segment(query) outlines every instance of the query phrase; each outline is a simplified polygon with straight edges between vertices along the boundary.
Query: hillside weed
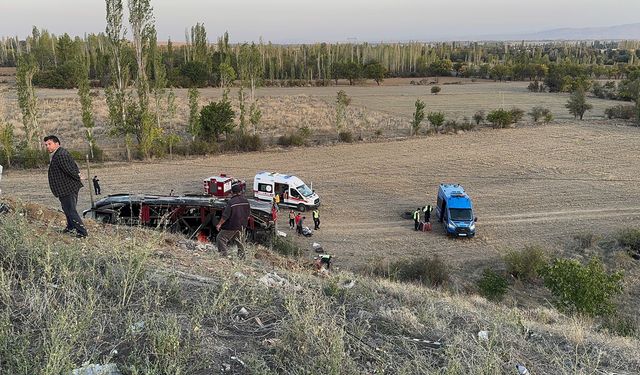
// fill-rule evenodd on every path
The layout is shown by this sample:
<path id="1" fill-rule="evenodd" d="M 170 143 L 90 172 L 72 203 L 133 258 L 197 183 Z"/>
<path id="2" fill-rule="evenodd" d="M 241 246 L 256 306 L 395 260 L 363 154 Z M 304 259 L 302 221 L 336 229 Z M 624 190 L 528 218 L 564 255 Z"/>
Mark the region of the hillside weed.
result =
<path id="1" fill-rule="evenodd" d="M 270 243 L 274 251 L 282 255 L 290 257 L 297 257 L 301 256 L 305 251 L 297 245 L 294 241 L 286 237 L 277 236 L 273 236 Z"/>
<path id="2" fill-rule="evenodd" d="M 539 275 L 539 271 L 546 265 L 546 254 L 543 248 L 536 246 L 526 246 L 525 248 L 519 251 L 511 250 L 504 257 L 505 265 L 506 263 L 507 273 L 519 280 L 524 281 L 533 281 L 537 279 Z"/>
<path id="3" fill-rule="evenodd" d="M 508 284 L 505 277 L 490 269 L 485 269 L 481 278 L 477 283 L 479 290 L 481 295 L 489 300 L 494 301 L 498 301 L 502 300 L 508 288 Z"/>
<path id="4" fill-rule="evenodd" d="M 449 270 L 447 264 L 437 255 L 433 257 L 426 256 L 415 259 L 405 259 L 390 263 L 379 260 L 372 265 L 371 273 L 377 276 L 385 277 L 395 281 L 418 282 L 430 286 L 439 286 L 444 284 L 449 281 Z"/>
<path id="5" fill-rule="evenodd" d="M 555 302 L 558 308 L 566 312 L 583 314 L 591 316 L 603 316 L 615 312 L 615 306 L 613 300 L 616 296 L 622 293 L 623 286 L 622 282 L 623 276 L 622 272 L 607 273 L 601 260 L 597 258 L 592 258 L 587 265 L 583 265 L 577 260 L 561 258 L 553 261 L 541 271 L 545 285 L 555 297 Z"/>
<path id="6" fill-rule="evenodd" d="M 629 228 L 621 231 L 616 236 L 618 243 L 621 247 L 627 248 L 634 252 L 640 252 L 640 229 L 635 229 Z"/>

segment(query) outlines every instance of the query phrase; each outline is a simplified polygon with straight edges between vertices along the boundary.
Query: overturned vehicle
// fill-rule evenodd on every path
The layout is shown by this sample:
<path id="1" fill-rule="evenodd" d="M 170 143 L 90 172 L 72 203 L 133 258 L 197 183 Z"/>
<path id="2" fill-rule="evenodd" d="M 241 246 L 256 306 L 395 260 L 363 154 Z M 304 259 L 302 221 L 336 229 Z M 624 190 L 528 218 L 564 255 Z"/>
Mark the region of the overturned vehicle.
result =
<path id="1" fill-rule="evenodd" d="M 145 226 L 182 234 L 190 238 L 214 240 L 217 233 L 216 226 L 226 206 L 226 199 L 200 195 L 192 196 L 170 196 L 117 194 L 108 196 L 97 201 L 93 208 L 83 211 L 83 217 L 92 218 L 101 223 L 116 224 L 135 226 Z M 270 235 L 274 227 L 271 204 L 249 199 L 251 212 L 247 225 L 247 237 L 254 241 L 262 241 Z"/>

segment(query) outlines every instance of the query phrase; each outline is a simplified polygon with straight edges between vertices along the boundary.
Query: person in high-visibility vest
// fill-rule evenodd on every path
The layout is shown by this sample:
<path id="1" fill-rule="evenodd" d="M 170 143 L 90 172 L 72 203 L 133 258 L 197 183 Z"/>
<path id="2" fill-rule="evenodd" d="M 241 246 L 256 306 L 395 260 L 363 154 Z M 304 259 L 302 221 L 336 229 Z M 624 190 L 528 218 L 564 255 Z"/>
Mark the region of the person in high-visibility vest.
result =
<path id="1" fill-rule="evenodd" d="M 432 206 L 430 205 L 428 205 L 423 208 L 424 220 L 425 223 L 430 222 L 430 218 L 432 210 Z"/>
<path id="2" fill-rule="evenodd" d="M 420 208 L 418 208 L 414 211 L 413 215 L 415 231 L 417 231 L 419 230 L 420 218 Z"/>
<path id="3" fill-rule="evenodd" d="M 279 194 L 275 194 L 274 199 L 274 201 L 276 206 L 279 205 L 280 201 L 280 196 Z"/>
<path id="4" fill-rule="evenodd" d="M 318 230 L 320 225 L 319 213 L 318 208 L 317 209 L 316 207 L 312 213 L 314 224 L 314 230 Z"/>

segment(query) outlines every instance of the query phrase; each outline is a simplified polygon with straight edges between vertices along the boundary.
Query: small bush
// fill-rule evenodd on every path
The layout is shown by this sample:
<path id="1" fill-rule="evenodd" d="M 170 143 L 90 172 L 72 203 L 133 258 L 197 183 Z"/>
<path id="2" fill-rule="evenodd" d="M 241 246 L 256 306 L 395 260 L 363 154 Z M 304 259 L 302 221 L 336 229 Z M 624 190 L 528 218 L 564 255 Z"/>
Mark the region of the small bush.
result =
<path id="1" fill-rule="evenodd" d="M 437 95 L 441 90 L 442 89 L 438 86 L 432 86 L 430 90 L 432 94 Z"/>
<path id="2" fill-rule="evenodd" d="M 290 239 L 285 237 L 273 236 L 270 243 L 274 251 L 284 256 L 297 257 L 301 256 L 303 254 L 303 250 Z"/>
<path id="3" fill-rule="evenodd" d="M 389 278 L 398 281 L 416 281 L 426 285 L 437 286 L 441 285 L 449 280 L 449 270 L 446 264 L 437 256 L 432 258 L 428 257 L 423 257 L 411 260 L 407 259 L 400 260 L 391 264 L 379 261 L 373 265 L 371 273 L 375 275 Z"/>
<path id="4" fill-rule="evenodd" d="M 618 105 L 605 109 L 605 114 L 608 119 L 634 119 L 636 116 L 636 109 L 634 105 Z"/>
<path id="5" fill-rule="evenodd" d="M 374 133 L 375 136 L 378 137 L 382 136 L 383 132 L 382 129 L 376 129 Z"/>
<path id="6" fill-rule="evenodd" d="M 351 131 L 342 131 L 338 134 L 338 138 L 340 142 L 351 143 L 353 142 L 353 136 Z"/>
<path id="7" fill-rule="evenodd" d="M 249 134 L 247 133 L 237 132 L 226 138 L 222 148 L 226 151 L 233 151 L 242 152 L 259 151 L 264 148 L 261 138 L 257 135 Z"/>
<path id="8" fill-rule="evenodd" d="M 603 328 L 607 330 L 613 334 L 624 337 L 636 337 L 640 331 L 640 323 L 636 316 L 622 315 L 618 313 L 605 317 L 603 324 Z"/>
<path id="9" fill-rule="evenodd" d="M 304 138 L 298 134 L 291 134 L 289 135 L 284 135 L 279 137 L 277 141 L 278 145 L 286 147 L 297 146 L 303 146 L 305 143 Z"/>
<path id="10" fill-rule="evenodd" d="M 201 155 L 214 154 L 218 152 L 219 148 L 216 142 L 212 141 L 210 142 L 199 140 L 197 140 L 190 143 L 188 149 L 188 153 L 194 155 Z"/>
<path id="11" fill-rule="evenodd" d="M 591 247 L 595 244 L 599 237 L 592 233 L 581 233 L 573 236 L 577 250 L 582 250 L 587 249 Z"/>
<path id="12" fill-rule="evenodd" d="M 485 115 L 484 111 L 480 110 L 474 113 L 476 114 L 473 115 L 473 119 L 476 124 L 476 125 L 480 125 L 485 119 Z"/>
<path id="13" fill-rule="evenodd" d="M 617 238 L 618 244 L 622 247 L 628 248 L 635 252 L 640 252 L 640 229 L 633 229 L 629 228 L 621 231 L 618 233 Z"/>
<path id="14" fill-rule="evenodd" d="M 525 112 L 522 109 L 513 107 L 510 111 L 512 123 L 516 123 L 520 121 L 524 116 Z"/>
<path id="15" fill-rule="evenodd" d="M 24 148 L 18 147 L 18 151 L 13 157 L 12 162 L 12 166 L 20 168 L 30 169 L 42 167 L 48 165 L 50 159 L 47 151 L 28 148 Z"/>
<path id="16" fill-rule="evenodd" d="M 542 119 L 545 120 L 546 116 L 551 114 L 550 109 L 539 106 L 536 106 L 531 109 L 532 110 L 528 113 L 534 122 L 537 122 Z"/>
<path id="17" fill-rule="evenodd" d="M 618 272 L 607 274 L 601 261 L 594 257 L 586 266 L 574 259 L 556 259 L 549 265 L 543 268 L 541 272 L 545 285 L 555 297 L 557 307 L 564 311 L 581 313 L 592 316 L 603 316 L 616 311 L 612 299 L 622 292 L 622 273 Z"/>
<path id="18" fill-rule="evenodd" d="M 514 122 L 512 116 L 511 112 L 502 109 L 498 109 L 492 111 L 487 115 L 486 120 L 492 124 L 494 128 L 506 128 Z"/>
<path id="19" fill-rule="evenodd" d="M 481 295 L 490 300 L 495 301 L 500 301 L 504 296 L 507 290 L 508 286 L 507 279 L 503 276 L 490 269 L 485 269 L 482 278 L 478 281 L 478 285 Z"/>
<path id="20" fill-rule="evenodd" d="M 529 92 L 543 92 L 545 91 L 545 87 L 544 83 L 541 83 L 537 80 L 530 83 L 527 88 Z"/>
<path id="21" fill-rule="evenodd" d="M 428 121 L 436 128 L 442 125 L 445 121 L 445 116 L 443 112 L 430 112 L 427 116 Z"/>
<path id="22" fill-rule="evenodd" d="M 528 246 L 520 251 L 509 251 L 504 257 L 508 273 L 519 280 L 526 281 L 531 281 L 537 279 L 541 269 L 545 267 L 547 263 L 545 251 L 541 247 L 535 246 Z"/>

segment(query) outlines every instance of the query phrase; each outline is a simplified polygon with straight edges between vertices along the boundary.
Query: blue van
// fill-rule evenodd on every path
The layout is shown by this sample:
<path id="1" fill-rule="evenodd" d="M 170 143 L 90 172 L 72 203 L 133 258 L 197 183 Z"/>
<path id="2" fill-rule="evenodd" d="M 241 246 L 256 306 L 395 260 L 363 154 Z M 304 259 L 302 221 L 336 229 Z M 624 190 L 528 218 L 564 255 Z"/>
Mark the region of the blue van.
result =
<path id="1" fill-rule="evenodd" d="M 476 232 L 475 226 L 477 219 L 474 214 L 471 198 L 465 192 L 463 187 L 458 184 L 440 184 L 437 197 L 436 214 L 439 222 L 442 222 L 447 234 L 454 236 L 467 237 L 473 237 Z"/>

